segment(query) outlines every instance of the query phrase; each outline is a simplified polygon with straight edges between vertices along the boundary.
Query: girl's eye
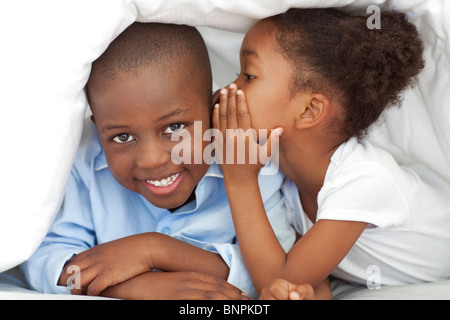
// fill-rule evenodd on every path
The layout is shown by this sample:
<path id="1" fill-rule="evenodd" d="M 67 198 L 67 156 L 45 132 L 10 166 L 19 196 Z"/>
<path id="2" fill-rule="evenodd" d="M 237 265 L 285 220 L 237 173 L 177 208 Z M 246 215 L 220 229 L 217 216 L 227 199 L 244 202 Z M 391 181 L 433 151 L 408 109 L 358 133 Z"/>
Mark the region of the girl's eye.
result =
<path id="1" fill-rule="evenodd" d="M 180 123 L 176 123 L 168 126 L 164 131 L 165 134 L 172 134 L 181 130 L 185 127 L 185 124 Z"/>
<path id="2" fill-rule="evenodd" d="M 254 75 L 251 75 L 247 73 L 243 73 L 246 78 L 247 81 L 250 81 L 256 78 L 255 77 Z"/>
<path id="3" fill-rule="evenodd" d="M 125 143 L 130 142 L 130 141 L 134 140 L 134 137 L 128 134 L 124 133 L 123 133 L 114 137 L 113 140 L 114 142 L 122 144 Z"/>

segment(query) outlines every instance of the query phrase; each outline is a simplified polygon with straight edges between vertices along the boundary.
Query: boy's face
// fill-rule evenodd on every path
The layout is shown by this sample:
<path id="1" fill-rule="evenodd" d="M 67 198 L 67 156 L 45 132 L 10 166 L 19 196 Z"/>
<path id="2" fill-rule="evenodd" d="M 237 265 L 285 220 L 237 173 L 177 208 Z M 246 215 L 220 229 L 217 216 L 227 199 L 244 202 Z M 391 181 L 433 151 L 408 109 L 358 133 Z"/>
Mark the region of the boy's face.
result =
<path id="1" fill-rule="evenodd" d="M 188 85 L 189 79 L 174 67 L 162 68 L 146 67 L 137 74 L 121 73 L 113 79 L 104 80 L 99 77 L 89 80 L 89 97 L 94 119 L 110 172 L 123 187 L 140 194 L 157 207 L 173 209 L 182 205 L 190 198 L 198 183 L 208 169 L 208 164 L 175 164 L 171 157 L 171 151 L 178 141 L 171 141 L 172 134 L 188 131 L 194 136 L 194 121 L 202 121 L 202 133 L 210 127 L 210 121 L 206 97 Z M 191 139 L 191 151 L 194 152 L 193 139 Z M 202 151 L 208 142 L 203 142 Z"/>

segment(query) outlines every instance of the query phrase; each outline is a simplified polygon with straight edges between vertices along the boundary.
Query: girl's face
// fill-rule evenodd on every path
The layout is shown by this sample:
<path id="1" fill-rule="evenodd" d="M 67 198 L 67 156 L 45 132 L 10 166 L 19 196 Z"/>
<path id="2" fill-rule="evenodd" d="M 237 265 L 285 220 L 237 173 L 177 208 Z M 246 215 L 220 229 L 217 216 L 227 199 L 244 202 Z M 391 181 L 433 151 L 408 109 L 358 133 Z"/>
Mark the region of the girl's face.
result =
<path id="1" fill-rule="evenodd" d="M 138 75 L 121 73 L 114 79 L 94 79 L 89 85 L 90 101 L 96 126 L 111 174 L 123 187 L 140 194 L 157 207 L 172 209 L 181 206 L 190 198 L 198 183 L 208 169 L 208 164 L 177 164 L 172 161 L 171 152 L 178 141 L 171 141 L 171 136 L 187 130 L 194 138 L 194 121 L 203 121 L 202 133 L 209 128 L 210 122 L 208 108 L 205 96 L 192 89 L 184 77 L 172 70 L 165 70 L 171 76 L 163 76 L 163 70 L 155 72 L 152 67 L 146 67 Z M 191 138 L 191 160 L 196 149 Z"/>
<path id="2" fill-rule="evenodd" d="M 289 117 L 293 101 L 291 94 L 290 87 L 293 69 L 291 64 L 282 55 L 277 48 L 275 33 L 276 29 L 273 23 L 267 20 L 262 20 L 254 25 L 248 32 L 244 38 L 240 53 L 240 60 L 241 68 L 240 73 L 235 82 L 239 88 L 244 91 L 252 123 L 252 127 L 258 131 L 258 129 L 274 129 L 278 127 L 284 127 L 283 137 L 287 135 L 290 127 L 293 123 L 292 117 Z"/>

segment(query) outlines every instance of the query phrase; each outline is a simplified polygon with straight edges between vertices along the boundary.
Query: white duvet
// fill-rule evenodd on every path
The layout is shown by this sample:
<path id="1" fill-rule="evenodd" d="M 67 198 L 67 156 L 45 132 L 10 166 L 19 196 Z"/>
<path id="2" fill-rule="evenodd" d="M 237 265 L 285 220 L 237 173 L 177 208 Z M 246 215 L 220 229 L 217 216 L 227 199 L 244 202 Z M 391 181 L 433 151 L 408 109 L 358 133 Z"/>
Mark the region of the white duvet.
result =
<path id="1" fill-rule="evenodd" d="M 81 134 L 87 104 L 83 88 L 88 78 L 91 62 L 99 56 L 116 36 L 134 21 L 183 23 L 199 26 L 209 48 L 216 87 L 222 86 L 234 79 L 239 68 L 238 53 L 243 34 L 258 19 L 285 11 L 290 7 L 319 7 L 336 6 L 364 12 L 369 5 L 374 3 L 384 7 L 406 10 L 421 31 L 426 45 L 426 65 L 417 87 L 406 94 L 402 110 L 392 110 L 385 114 L 386 122 L 375 129 L 370 137 L 374 142 L 392 152 L 400 162 L 413 166 L 421 162 L 420 171 L 442 178 L 440 188 L 447 190 L 450 178 L 450 0 L 395 0 L 391 1 L 339 0 L 326 1 L 312 0 L 61 0 L 17 0 L 0 2 L 0 106 L 1 110 L 0 119 L 2 136 L 0 166 L 0 273 L 26 260 L 38 246 L 46 233 L 59 205 Z"/>

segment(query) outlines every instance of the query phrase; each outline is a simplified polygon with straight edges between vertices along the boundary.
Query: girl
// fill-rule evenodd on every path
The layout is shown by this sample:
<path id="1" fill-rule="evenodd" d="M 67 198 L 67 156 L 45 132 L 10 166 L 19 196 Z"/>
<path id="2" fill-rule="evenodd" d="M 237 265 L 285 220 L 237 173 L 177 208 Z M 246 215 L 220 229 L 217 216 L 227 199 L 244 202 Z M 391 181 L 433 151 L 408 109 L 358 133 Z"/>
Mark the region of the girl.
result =
<path id="1" fill-rule="evenodd" d="M 240 165 L 225 163 L 222 167 L 237 236 L 248 271 L 261 298 L 300 298 L 295 284 L 307 284 L 300 287 L 303 293 L 311 295 L 310 286 L 315 287 L 330 275 L 365 285 L 371 281 L 376 285 L 406 284 L 445 279 L 450 275 L 450 205 L 444 194 L 410 170 L 399 166 L 389 154 L 371 145 L 364 137 L 370 126 L 377 121 L 382 112 L 399 101 L 401 92 L 413 84 L 424 63 L 422 58 L 423 44 L 416 29 L 400 12 L 383 12 L 381 18 L 381 29 L 368 30 L 365 17 L 351 15 L 332 9 L 292 9 L 283 14 L 265 19 L 255 24 L 246 35 L 240 51 L 241 72 L 235 82 L 220 92 L 220 103 L 216 104 L 213 115 L 214 126 L 226 136 L 226 129 L 241 129 L 236 139 L 240 141 L 216 139 L 216 151 L 224 160 L 225 146 L 246 146 L 246 150 L 234 150 L 234 155 L 245 152 L 248 159 L 252 159 L 251 149 L 261 155 L 279 145 L 279 166 L 288 179 L 283 186 L 291 222 L 301 237 L 287 255 L 281 248 L 266 217 L 257 185 L 257 174 L 263 163 Z M 275 129 L 266 143 L 261 145 L 243 132 L 249 129 Z"/>

